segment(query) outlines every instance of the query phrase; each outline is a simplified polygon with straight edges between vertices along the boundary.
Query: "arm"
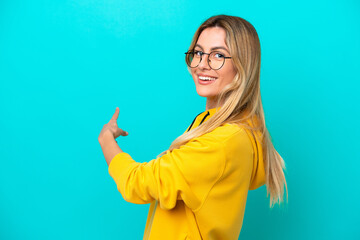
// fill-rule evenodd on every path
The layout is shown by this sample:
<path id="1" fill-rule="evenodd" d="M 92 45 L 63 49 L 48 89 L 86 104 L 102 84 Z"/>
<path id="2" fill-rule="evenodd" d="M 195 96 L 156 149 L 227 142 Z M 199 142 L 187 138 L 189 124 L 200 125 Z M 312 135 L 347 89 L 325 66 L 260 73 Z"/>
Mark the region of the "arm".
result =
<path id="1" fill-rule="evenodd" d="M 110 165 L 112 159 L 119 153 L 123 152 L 121 148 L 119 147 L 112 134 L 106 134 L 101 138 L 99 138 L 99 142 L 101 146 L 104 156 L 108 166 Z"/>
<path id="2" fill-rule="evenodd" d="M 160 157 L 147 162 L 141 163 L 134 161 L 128 153 L 121 152 L 116 155 L 109 166 L 109 173 L 114 180 L 120 193 L 126 201 L 139 204 L 147 204 L 157 199 L 163 209 L 172 209 L 176 204 L 177 200 L 183 200 L 191 209 L 195 210 L 199 208 L 205 200 L 210 190 L 222 176 L 225 166 L 225 155 L 223 142 L 217 138 L 207 134 L 192 140 L 179 148 L 167 153 Z"/>

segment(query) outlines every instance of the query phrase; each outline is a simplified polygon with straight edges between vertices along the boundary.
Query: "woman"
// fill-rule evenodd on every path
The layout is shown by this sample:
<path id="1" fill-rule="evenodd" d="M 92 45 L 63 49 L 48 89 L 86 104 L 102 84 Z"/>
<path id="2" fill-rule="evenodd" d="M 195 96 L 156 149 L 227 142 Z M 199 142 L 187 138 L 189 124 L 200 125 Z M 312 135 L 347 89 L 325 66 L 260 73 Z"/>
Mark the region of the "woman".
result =
<path id="1" fill-rule="evenodd" d="M 117 127 L 118 107 L 109 123 L 105 124 L 99 136 L 99 140 L 106 160 L 109 166 L 109 172 L 125 200 L 140 204 L 151 203 L 144 235 L 144 239 L 238 239 L 242 224 L 248 190 L 255 189 L 265 184 L 270 195 L 270 207 L 283 201 L 284 185 L 287 189 L 284 173 L 284 161 L 274 148 L 266 127 L 260 93 L 260 45 L 257 33 L 252 25 L 242 18 L 222 15 L 209 18 L 196 31 L 186 56 L 186 61 L 196 86 L 197 94 L 207 98 L 206 110 L 197 116 L 187 130 L 173 142 L 168 150 L 155 159 L 145 163 L 135 162 L 129 154 L 123 152 L 116 143 L 115 138 L 129 134 Z"/>

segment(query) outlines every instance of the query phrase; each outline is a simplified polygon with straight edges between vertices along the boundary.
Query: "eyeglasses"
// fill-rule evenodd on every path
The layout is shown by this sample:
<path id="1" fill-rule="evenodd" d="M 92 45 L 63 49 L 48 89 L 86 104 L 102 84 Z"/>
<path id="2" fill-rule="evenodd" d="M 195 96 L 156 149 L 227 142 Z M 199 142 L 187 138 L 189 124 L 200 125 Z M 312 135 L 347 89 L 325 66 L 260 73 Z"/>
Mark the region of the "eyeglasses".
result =
<path id="1" fill-rule="evenodd" d="M 220 69 L 224 64 L 225 63 L 225 59 L 231 59 L 231 57 L 225 57 L 222 53 L 214 51 L 215 52 L 206 53 L 197 50 L 193 50 L 185 53 L 187 55 L 186 60 L 187 65 L 192 68 L 198 67 L 198 66 L 202 60 L 202 56 L 205 55 L 209 55 L 207 60 L 208 64 L 211 69 L 216 70 Z"/>

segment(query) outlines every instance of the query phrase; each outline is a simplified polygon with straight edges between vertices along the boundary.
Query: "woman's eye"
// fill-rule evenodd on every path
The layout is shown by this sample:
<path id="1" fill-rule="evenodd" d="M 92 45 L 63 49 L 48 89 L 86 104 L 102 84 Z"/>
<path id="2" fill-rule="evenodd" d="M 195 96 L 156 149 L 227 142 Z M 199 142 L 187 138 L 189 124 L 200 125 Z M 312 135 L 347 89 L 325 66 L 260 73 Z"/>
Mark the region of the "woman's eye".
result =
<path id="1" fill-rule="evenodd" d="M 203 54 L 203 52 L 201 51 L 195 50 L 194 53 L 194 55 L 198 56 L 202 56 Z"/>
<path id="2" fill-rule="evenodd" d="M 215 58 L 222 58 L 225 56 L 221 53 L 216 53 L 214 54 Z"/>

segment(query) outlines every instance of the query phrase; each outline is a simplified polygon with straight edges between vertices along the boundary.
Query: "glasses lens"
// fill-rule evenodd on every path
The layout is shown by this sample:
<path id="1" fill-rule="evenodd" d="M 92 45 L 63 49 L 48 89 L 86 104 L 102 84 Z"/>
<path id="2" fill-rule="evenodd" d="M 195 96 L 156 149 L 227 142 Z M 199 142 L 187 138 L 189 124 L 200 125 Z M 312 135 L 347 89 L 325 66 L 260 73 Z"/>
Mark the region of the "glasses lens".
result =
<path id="1" fill-rule="evenodd" d="M 209 59 L 209 64 L 211 68 L 215 70 L 219 69 L 223 66 L 225 59 L 222 55 L 216 52 L 214 52 L 210 54 Z"/>
<path id="2" fill-rule="evenodd" d="M 188 63 L 189 67 L 192 67 L 193 68 L 198 66 L 200 62 L 201 58 L 199 55 L 195 55 L 194 52 L 189 52 L 188 55 L 189 58 L 187 59 L 189 60 Z"/>

